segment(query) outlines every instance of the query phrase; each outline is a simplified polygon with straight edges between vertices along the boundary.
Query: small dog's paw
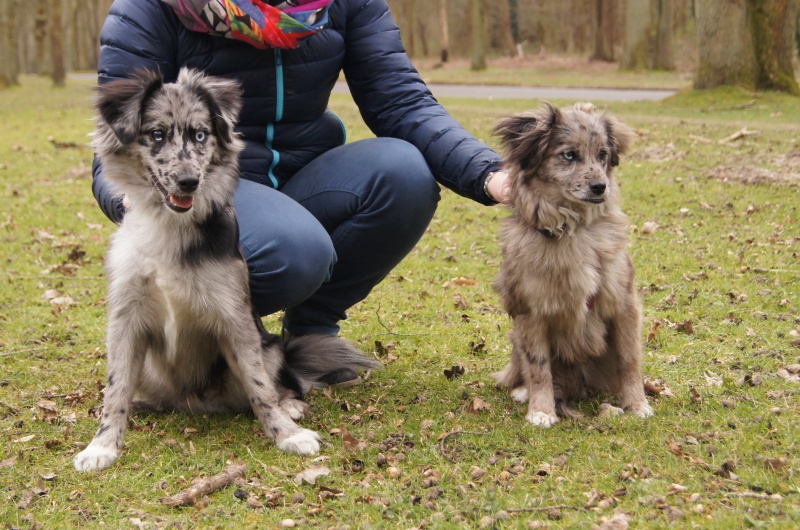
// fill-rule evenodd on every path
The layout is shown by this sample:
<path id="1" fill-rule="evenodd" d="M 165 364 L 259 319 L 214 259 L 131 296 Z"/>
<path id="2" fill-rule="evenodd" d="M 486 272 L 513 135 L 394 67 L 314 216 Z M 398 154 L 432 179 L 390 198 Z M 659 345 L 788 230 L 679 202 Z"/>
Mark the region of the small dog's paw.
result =
<path id="1" fill-rule="evenodd" d="M 295 453 L 304 456 L 311 456 L 315 455 L 319 452 L 321 439 L 318 433 L 307 429 L 301 429 L 301 430 L 286 438 L 277 442 L 278 448 L 285 451 Z"/>
<path id="2" fill-rule="evenodd" d="M 303 418 L 308 407 L 307 403 L 301 400 L 293 398 L 286 398 L 280 401 L 281 408 L 287 413 L 292 420 L 297 421 Z"/>
<path id="3" fill-rule="evenodd" d="M 511 390 L 510 394 L 513 400 L 517 402 L 524 403 L 528 402 L 529 398 L 529 392 L 527 386 L 521 386 Z"/>
<path id="4" fill-rule="evenodd" d="M 621 408 L 616 407 L 608 403 L 602 403 L 599 408 L 598 417 L 605 418 L 609 418 L 621 416 L 625 411 Z"/>
<path id="5" fill-rule="evenodd" d="M 101 446 L 90 444 L 87 448 L 76 455 L 74 459 L 74 466 L 77 471 L 85 472 L 102 470 L 111 466 L 119 457 L 120 451 L 114 448 Z"/>
<path id="6" fill-rule="evenodd" d="M 549 427 L 553 425 L 559 421 L 558 415 L 543 412 L 539 411 L 532 411 L 527 414 L 526 419 L 529 422 L 534 425 L 544 427 Z"/>
<path id="7" fill-rule="evenodd" d="M 632 406 L 627 409 L 630 413 L 635 415 L 641 418 L 647 418 L 653 415 L 654 411 L 648 402 L 645 401 Z"/>

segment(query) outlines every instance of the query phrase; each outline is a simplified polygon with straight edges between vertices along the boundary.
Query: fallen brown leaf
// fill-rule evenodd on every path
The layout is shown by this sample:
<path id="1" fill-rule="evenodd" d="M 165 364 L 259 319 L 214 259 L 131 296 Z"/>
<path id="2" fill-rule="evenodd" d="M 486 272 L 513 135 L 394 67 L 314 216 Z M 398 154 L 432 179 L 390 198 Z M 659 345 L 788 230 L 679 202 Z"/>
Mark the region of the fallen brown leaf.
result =
<path id="1" fill-rule="evenodd" d="M 312 466 L 294 476 L 294 482 L 299 485 L 306 483 L 314 485 L 318 477 L 330 475 L 331 471 L 330 469 L 324 466 Z"/>
<path id="2" fill-rule="evenodd" d="M 475 414 L 481 411 L 490 410 L 491 406 L 486 402 L 479 397 L 475 397 L 470 403 L 467 409 L 468 412 Z"/>

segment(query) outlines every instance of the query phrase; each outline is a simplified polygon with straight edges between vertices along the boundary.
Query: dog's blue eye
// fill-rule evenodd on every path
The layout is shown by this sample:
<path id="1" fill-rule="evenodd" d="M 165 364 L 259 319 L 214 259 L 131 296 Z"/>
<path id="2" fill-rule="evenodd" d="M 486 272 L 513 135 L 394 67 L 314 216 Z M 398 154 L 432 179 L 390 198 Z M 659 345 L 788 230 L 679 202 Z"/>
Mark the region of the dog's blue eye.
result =
<path id="1" fill-rule="evenodd" d="M 195 132 L 195 139 L 196 141 L 201 143 L 205 141 L 208 134 L 204 131 L 200 130 Z"/>
<path id="2" fill-rule="evenodd" d="M 150 132 L 150 136 L 154 141 L 159 142 L 160 142 L 164 140 L 164 132 L 159 129 L 155 129 Z"/>
<path id="3" fill-rule="evenodd" d="M 574 151 L 567 151 L 562 154 L 562 155 L 564 159 L 568 161 L 572 161 L 576 159 L 576 155 Z"/>

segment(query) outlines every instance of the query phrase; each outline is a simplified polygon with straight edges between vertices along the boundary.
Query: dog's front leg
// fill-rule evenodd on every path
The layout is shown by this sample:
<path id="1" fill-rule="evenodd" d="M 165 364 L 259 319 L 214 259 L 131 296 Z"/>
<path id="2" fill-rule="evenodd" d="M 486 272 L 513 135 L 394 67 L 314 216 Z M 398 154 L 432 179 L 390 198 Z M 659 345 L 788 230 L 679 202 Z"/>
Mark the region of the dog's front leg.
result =
<path id="1" fill-rule="evenodd" d="M 610 346 L 612 350 L 616 350 L 618 357 L 617 373 L 619 384 L 619 397 L 621 401 L 621 406 L 624 410 L 643 418 L 653 415 L 654 411 L 647 401 L 645 393 L 641 364 L 642 358 L 641 333 L 641 309 L 637 306 L 633 306 L 621 316 L 613 320 L 610 336 L 614 337 L 614 341 Z"/>
<path id="2" fill-rule="evenodd" d="M 518 353 L 523 377 L 527 384 L 528 396 L 528 411 L 526 417 L 527 421 L 537 426 L 548 427 L 559 421 L 556 410 L 550 359 L 549 344 L 544 322 L 528 315 L 518 315 L 514 321 L 514 328 L 512 334 L 514 348 Z"/>
<path id="3" fill-rule="evenodd" d="M 108 371 L 102 415 L 99 428 L 90 444 L 74 458 L 74 465 L 77 471 L 93 471 L 108 468 L 116 461 L 124 444 L 124 436 L 133 396 L 141 373 L 148 345 L 147 333 L 135 324 L 141 320 L 119 318 L 124 309 L 118 308 L 110 312 L 107 343 L 107 359 Z"/>
<path id="4" fill-rule="evenodd" d="M 275 441 L 278 449 L 306 456 L 316 455 L 320 449 L 320 436 L 314 431 L 302 428 L 295 423 L 281 405 L 281 397 L 272 375 L 278 373 L 283 355 L 277 341 L 263 346 L 256 329 L 239 330 L 233 333 L 234 340 L 230 351 L 224 351 L 229 365 L 241 382 L 248 397 L 252 410 L 262 425 L 267 435 Z M 243 324 L 248 320 L 240 320 Z"/>

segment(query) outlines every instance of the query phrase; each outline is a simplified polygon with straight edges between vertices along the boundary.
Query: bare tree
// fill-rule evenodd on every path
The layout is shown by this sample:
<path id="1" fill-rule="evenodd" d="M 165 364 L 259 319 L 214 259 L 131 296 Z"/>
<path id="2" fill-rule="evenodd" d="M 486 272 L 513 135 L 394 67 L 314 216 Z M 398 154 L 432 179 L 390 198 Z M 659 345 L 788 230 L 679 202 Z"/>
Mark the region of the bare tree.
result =
<path id="1" fill-rule="evenodd" d="M 448 13 L 447 0 L 439 0 L 440 23 L 441 35 L 441 44 L 440 61 L 445 64 L 449 58 L 450 40 L 448 18 Z"/>
<path id="2" fill-rule="evenodd" d="M 591 59 L 601 61 L 612 62 L 615 60 L 614 47 L 614 38 L 616 30 L 616 0 L 593 0 L 594 26 L 595 30 L 594 49 Z"/>
<path id="3" fill-rule="evenodd" d="M 796 95 L 800 94 L 792 66 L 792 58 L 794 47 L 792 40 L 796 23 L 797 5 L 795 0 L 729 0 L 724 3 L 714 0 L 696 0 L 699 56 L 694 81 L 695 88 L 710 88 L 727 85 L 736 85 L 759 90 L 781 90 Z"/>
<path id="4" fill-rule="evenodd" d="M 35 10 L 33 22 L 33 28 L 34 58 L 33 71 L 41 75 L 45 75 L 49 74 L 51 65 L 49 59 L 49 53 L 51 49 L 48 39 L 49 27 L 48 21 L 47 0 L 35 0 L 32 5 Z"/>
<path id="5" fill-rule="evenodd" d="M 753 40 L 756 63 L 756 72 L 755 87 L 760 90 L 775 90 L 800 95 L 800 89 L 796 80 L 792 63 L 794 47 L 793 39 L 796 29 L 798 9 L 796 0 L 748 0 L 750 26 L 754 31 Z"/>
<path id="6" fill-rule="evenodd" d="M 18 84 L 18 52 L 15 15 L 17 0 L 8 0 L 0 4 L 0 88 Z"/>
<path id="7" fill-rule="evenodd" d="M 51 19 L 50 36 L 52 65 L 51 72 L 51 78 L 55 86 L 64 86 L 65 82 L 66 74 L 63 39 L 64 34 L 62 17 L 63 13 L 63 7 L 62 0 L 52 0 L 51 5 L 51 11 L 50 15 Z"/>
<path id="8" fill-rule="evenodd" d="M 716 0 L 696 0 L 696 11 L 698 34 L 698 63 L 696 68 L 694 84 L 695 88 L 709 88 L 726 85 L 738 85 L 754 87 L 755 73 L 755 58 L 751 32 L 748 27 L 746 0 L 731 0 L 723 3 Z"/>
<path id="9" fill-rule="evenodd" d="M 673 0 L 651 0 L 651 17 L 655 30 L 653 50 L 650 67 L 657 70 L 675 70 L 675 60 L 672 41 L 673 5 Z"/>
<path id="10" fill-rule="evenodd" d="M 472 47 L 471 62 L 471 70 L 482 70 L 487 68 L 487 63 L 485 13 L 485 0 L 470 0 L 471 30 L 471 43 Z"/>
<path id="11" fill-rule="evenodd" d="M 405 0 L 404 3 L 403 23 L 401 26 L 401 34 L 405 48 L 409 56 L 414 57 L 416 54 L 416 50 L 414 32 L 416 13 L 416 9 L 415 0 Z"/>
<path id="12" fill-rule="evenodd" d="M 620 67 L 627 70 L 642 69 L 658 69 L 671 70 L 675 68 L 672 46 L 672 0 L 628 0 L 626 5 L 625 22 L 625 42 Z"/>

